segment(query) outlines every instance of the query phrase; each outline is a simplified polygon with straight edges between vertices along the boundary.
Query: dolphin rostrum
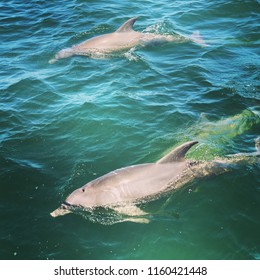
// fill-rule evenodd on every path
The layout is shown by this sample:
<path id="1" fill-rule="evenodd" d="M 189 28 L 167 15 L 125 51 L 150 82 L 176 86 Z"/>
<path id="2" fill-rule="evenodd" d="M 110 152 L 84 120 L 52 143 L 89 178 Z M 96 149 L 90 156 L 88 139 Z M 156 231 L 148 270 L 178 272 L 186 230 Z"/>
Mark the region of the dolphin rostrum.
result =
<path id="1" fill-rule="evenodd" d="M 137 32 L 133 30 L 133 26 L 138 17 L 127 20 L 121 27 L 119 27 L 116 31 L 112 33 L 102 35 L 91 38 L 79 44 L 73 46 L 69 48 L 64 49 L 57 53 L 54 58 L 49 61 L 49 63 L 53 63 L 59 59 L 69 57 L 75 55 L 83 55 L 93 57 L 102 57 L 105 55 L 120 51 L 126 51 L 136 46 L 145 46 L 152 43 L 170 42 L 179 40 L 181 39 L 177 37 L 172 35 L 163 35 L 152 33 L 145 33 Z M 183 40 L 190 40 L 194 42 L 203 46 L 207 46 L 203 40 L 198 32 L 194 32 L 190 37 L 181 36 Z"/>
<path id="2" fill-rule="evenodd" d="M 179 146 L 155 163 L 149 163 L 130 166 L 113 171 L 90 182 L 78 189 L 72 192 L 61 205 L 61 206 L 49 214 L 53 217 L 60 216 L 72 212 L 76 209 L 81 209 L 90 210 L 100 207 L 109 208 L 120 213 L 134 218 L 127 219 L 134 222 L 148 222 L 149 220 L 140 218 L 140 216 L 144 216 L 148 214 L 136 206 L 147 201 L 153 200 L 173 190 L 177 189 L 194 180 L 212 175 L 216 175 L 224 173 L 232 169 L 233 165 L 249 161 L 249 158 L 260 155 L 260 137 L 256 142 L 257 153 L 241 154 L 236 155 L 223 159 L 216 159 L 212 161 L 197 161 L 184 159 L 187 151 L 198 142 L 194 141 L 187 142 Z"/>

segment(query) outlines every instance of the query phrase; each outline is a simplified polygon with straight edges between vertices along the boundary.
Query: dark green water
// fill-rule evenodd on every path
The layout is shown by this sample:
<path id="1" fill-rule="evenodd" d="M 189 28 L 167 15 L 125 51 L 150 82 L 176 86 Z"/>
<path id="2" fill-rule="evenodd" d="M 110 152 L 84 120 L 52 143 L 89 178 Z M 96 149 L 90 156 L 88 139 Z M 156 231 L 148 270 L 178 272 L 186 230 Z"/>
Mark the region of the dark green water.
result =
<path id="1" fill-rule="evenodd" d="M 139 224 L 129 222 L 109 224 L 106 220 L 101 222 L 94 216 L 89 220 L 77 215 L 69 215 L 54 219 L 49 215 L 69 193 L 89 181 L 117 168 L 134 164 L 156 161 L 172 147 L 187 140 L 200 140 L 199 146 L 188 155 L 192 158 L 207 159 L 233 153 L 254 151 L 254 140 L 260 133 L 259 117 L 260 107 L 259 78 L 259 1 L 120 1 L 85 1 L 81 0 L 65 1 L 26 1 L 12 0 L 0 2 L 1 69 L 0 96 L 0 259 L 260 259 L 260 169 L 259 161 L 241 166 L 227 174 L 194 183 L 164 198 L 148 203 L 144 206 L 151 214 L 151 223 Z M 130 51 L 126 55 L 116 56 L 103 60 L 84 57 L 74 57 L 61 60 L 54 64 L 47 63 L 60 50 L 83 41 L 93 36 L 114 31 L 126 20 L 134 16 L 139 16 L 134 29 L 166 34 L 189 34 L 198 29 L 209 46 L 203 48 L 191 42 L 179 44 L 174 43 Z"/>

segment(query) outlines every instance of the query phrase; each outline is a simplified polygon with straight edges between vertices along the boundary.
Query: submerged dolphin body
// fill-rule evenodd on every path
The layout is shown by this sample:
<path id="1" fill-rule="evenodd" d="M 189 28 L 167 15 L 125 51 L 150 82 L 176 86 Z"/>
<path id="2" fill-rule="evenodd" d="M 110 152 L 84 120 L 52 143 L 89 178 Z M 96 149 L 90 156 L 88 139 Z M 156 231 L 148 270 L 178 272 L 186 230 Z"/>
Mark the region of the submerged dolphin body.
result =
<path id="1" fill-rule="evenodd" d="M 119 51 L 126 51 L 136 46 L 145 46 L 149 44 L 165 42 L 170 42 L 174 41 L 179 40 L 176 36 L 170 35 L 163 35 L 152 33 L 145 33 L 137 32 L 133 30 L 133 26 L 137 18 L 132 18 L 127 21 L 119 28 L 115 32 L 94 37 L 87 40 L 77 45 L 62 50 L 56 54 L 54 58 L 49 61 L 49 63 L 53 63 L 59 59 L 69 57 L 75 55 L 81 55 L 90 56 L 94 58 L 99 57 Z M 205 43 L 198 32 L 194 32 L 190 37 L 186 37 L 182 36 L 182 38 L 186 40 L 190 40 L 196 43 L 205 46 L 207 45 Z"/>
<path id="2" fill-rule="evenodd" d="M 196 179 L 223 173 L 231 169 L 233 165 L 249 160 L 250 156 L 256 156 L 260 155 L 260 138 L 256 143 L 257 152 L 252 154 L 240 154 L 224 159 L 218 159 L 211 161 L 194 161 L 185 159 L 185 155 L 192 146 L 198 143 L 197 141 L 186 142 L 178 147 L 155 163 L 150 163 L 131 166 L 119 169 L 109 173 L 90 182 L 70 194 L 62 205 L 51 213 L 51 216 L 55 217 L 72 212 L 77 208 L 90 209 L 94 209 L 100 207 L 111 208 L 119 213 L 136 218 L 127 220 L 135 222 L 148 222 L 147 218 L 140 218 L 140 216 L 144 216 L 148 214 L 136 206 L 139 203 L 155 199 L 168 192 L 179 188 L 183 186 L 187 183 Z"/>

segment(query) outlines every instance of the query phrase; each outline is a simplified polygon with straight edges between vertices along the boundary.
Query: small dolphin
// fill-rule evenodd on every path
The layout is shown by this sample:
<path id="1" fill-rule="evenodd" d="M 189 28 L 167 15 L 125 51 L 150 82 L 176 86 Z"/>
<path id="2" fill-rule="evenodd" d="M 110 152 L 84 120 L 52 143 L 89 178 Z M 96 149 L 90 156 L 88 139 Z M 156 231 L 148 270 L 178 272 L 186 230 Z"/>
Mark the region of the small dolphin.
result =
<path id="1" fill-rule="evenodd" d="M 185 156 L 188 150 L 193 146 L 199 142 L 195 141 L 190 141 L 179 146 L 155 163 L 149 163 L 131 166 L 116 170 L 96 179 L 77 189 L 69 195 L 59 208 L 50 213 L 52 217 L 55 217 L 67 214 L 78 208 L 89 210 L 99 207 L 111 208 L 119 213 L 136 218 L 127 220 L 135 222 L 149 222 L 149 219 L 139 217 L 149 214 L 137 207 L 137 204 L 156 199 L 162 195 L 181 187 L 193 180 L 215 174 L 216 175 L 221 174 L 230 170 L 235 163 L 248 162 L 247 155 L 244 154 L 225 159 L 218 159 L 211 161 L 198 161 L 186 160 Z M 254 156 L 260 155 L 260 141 L 258 138 L 256 146 L 257 151 Z"/>
<path id="2" fill-rule="evenodd" d="M 77 45 L 62 50 L 56 54 L 54 58 L 49 61 L 49 63 L 53 63 L 62 58 L 66 58 L 75 55 L 83 55 L 93 57 L 101 57 L 105 55 L 120 51 L 126 51 L 136 46 L 145 46 L 148 44 L 170 42 L 178 40 L 176 36 L 170 35 L 163 35 L 152 33 L 145 33 L 137 32 L 133 30 L 133 26 L 138 17 L 127 20 L 120 28 L 118 28 L 115 32 L 94 37 L 87 40 Z M 190 37 L 186 37 L 182 36 L 185 40 L 190 40 L 194 42 L 203 46 L 207 46 L 198 32 L 194 32 Z"/>

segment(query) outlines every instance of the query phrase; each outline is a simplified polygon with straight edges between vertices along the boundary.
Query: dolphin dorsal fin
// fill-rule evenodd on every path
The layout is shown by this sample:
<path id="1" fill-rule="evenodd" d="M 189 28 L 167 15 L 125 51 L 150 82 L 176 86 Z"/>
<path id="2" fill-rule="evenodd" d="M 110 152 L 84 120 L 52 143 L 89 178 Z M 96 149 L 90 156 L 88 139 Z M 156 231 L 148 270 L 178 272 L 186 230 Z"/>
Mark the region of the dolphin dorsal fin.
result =
<path id="1" fill-rule="evenodd" d="M 160 164 L 175 162 L 178 161 L 180 161 L 184 160 L 184 158 L 189 149 L 194 145 L 198 143 L 198 141 L 189 141 L 191 142 L 187 142 L 179 146 L 158 161 L 156 162 Z"/>
<path id="2" fill-rule="evenodd" d="M 120 33 L 121 32 L 126 32 L 133 31 L 133 26 L 135 22 L 137 19 L 137 17 L 133 18 L 132 18 L 128 20 L 115 31 L 116 32 Z"/>

